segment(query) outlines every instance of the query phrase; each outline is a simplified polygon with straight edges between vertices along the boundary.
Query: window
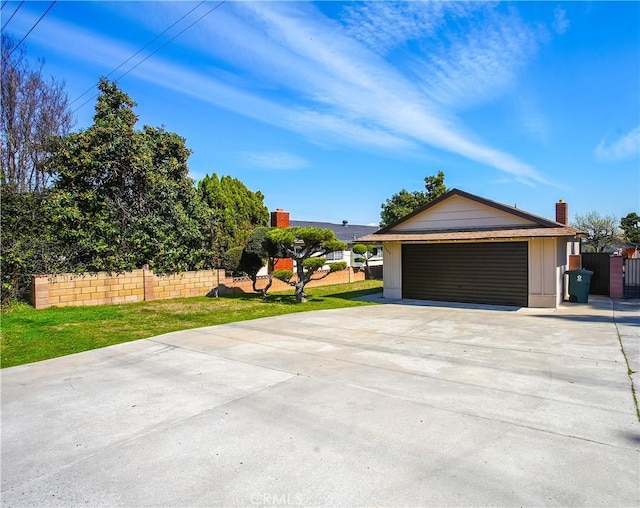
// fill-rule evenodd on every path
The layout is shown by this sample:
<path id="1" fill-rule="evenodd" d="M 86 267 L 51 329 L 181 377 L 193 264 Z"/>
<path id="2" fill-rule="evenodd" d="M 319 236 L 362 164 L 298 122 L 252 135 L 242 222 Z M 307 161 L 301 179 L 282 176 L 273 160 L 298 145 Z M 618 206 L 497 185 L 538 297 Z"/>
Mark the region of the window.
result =
<path id="1" fill-rule="evenodd" d="M 327 254 L 326 259 L 328 261 L 334 261 L 343 260 L 344 258 L 344 252 L 342 251 L 335 251 Z"/>

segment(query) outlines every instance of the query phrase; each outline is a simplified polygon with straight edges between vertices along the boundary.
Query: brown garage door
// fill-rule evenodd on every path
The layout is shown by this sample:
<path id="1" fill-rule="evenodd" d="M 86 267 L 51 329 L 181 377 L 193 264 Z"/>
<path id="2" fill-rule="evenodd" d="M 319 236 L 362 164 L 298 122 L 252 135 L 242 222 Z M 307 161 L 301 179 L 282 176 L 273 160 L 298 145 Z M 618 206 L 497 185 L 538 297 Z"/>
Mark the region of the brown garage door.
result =
<path id="1" fill-rule="evenodd" d="M 528 306 L 528 242 L 493 242 L 485 243 L 429 244 L 402 245 L 402 290 L 403 298 L 442 301 L 503 305 Z"/>

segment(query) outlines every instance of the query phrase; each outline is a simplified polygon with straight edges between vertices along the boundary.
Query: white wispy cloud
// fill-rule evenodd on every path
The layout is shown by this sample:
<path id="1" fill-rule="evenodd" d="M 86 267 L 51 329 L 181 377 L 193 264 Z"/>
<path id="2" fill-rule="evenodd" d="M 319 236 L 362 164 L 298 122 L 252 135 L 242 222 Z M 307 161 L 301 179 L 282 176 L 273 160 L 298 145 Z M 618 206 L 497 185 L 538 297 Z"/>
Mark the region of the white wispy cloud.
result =
<path id="1" fill-rule="evenodd" d="M 566 15 L 566 11 L 558 6 L 554 10 L 554 19 L 552 25 L 555 32 L 560 35 L 566 33 L 570 26 L 570 22 Z"/>
<path id="2" fill-rule="evenodd" d="M 103 75 L 108 74 L 117 64 L 123 61 L 136 51 L 132 47 L 115 39 L 106 40 L 101 36 L 92 31 L 67 22 L 55 19 L 48 19 L 46 24 L 41 25 L 40 30 L 36 30 L 29 36 L 29 43 L 36 43 L 45 45 L 61 54 L 93 63 Z M 38 17 L 32 13 L 24 12 L 16 20 L 17 29 L 18 33 L 27 30 L 37 22 Z M 93 84 L 97 84 L 99 73 Z"/>
<path id="3" fill-rule="evenodd" d="M 475 12 L 492 7 L 488 3 L 479 1 L 469 2 L 413 1 L 407 2 L 374 1 L 370 2 L 356 2 L 345 7 L 342 21 L 347 29 L 347 33 L 379 53 L 385 53 L 399 46 L 403 46 L 412 41 L 422 40 L 440 36 L 443 29 L 448 21 L 464 19 L 472 16 Z"/>
<path id="4" fill-rule="evenodd" d="M 456 4 L 444 2 L 365 2 L 347 6 L 343 20 L 349 34 L 374 49 L 383 52 L 407 41 L 425 37 L 434 33 L 444 22 L 445 9 Z"/>
<path id="5" fill-rule="evenodd" d="M 502 95 L 516 84 L 518 72 L 530 62 L 538 48 L 538 35 L 535 29 L 528 27 L 514 12 L 504 15 L 490 14 L 483 25 L 474 27 L 453 37 L 448 44 L 440 47 L 438 51 L 425 52 L 419 59 L 415 57 L 412 68 L 420 79 L 422 91 L 433 100 L 450 108 L 457 110 L 483 103 Z"/>
<path id="6" fill-rule="evenodd" d="M 238 153 L 243 161 L 251 166 L 264 169 L 285 170 L 303 169 L 310 166 L 309 161 L 297 155 L 291 153 L 279 151 L 253 152 L 243 151 Z"/>
<path id="7" fill-rule="evenodd" d="M 640 155 L 640 125 L 623 136 L 612 141 L 606 138 L 602 139 L 595 149 L 596 157 L 600 160 L 607 162 L 619 161 L 629 159 Z"/>
<path id="8" fill-rule="evenodd" d="M 397 150 L 433 148 L 454 153 L 509 174 L 526 184 L 546 181 L 537 170 L 513 155 L 492 147 L 467 130 L 455 116 L 456 107 L 473 95 L 472 87 L 475 79 L 475 101 L 483 100 L 512 83 L 519 69 L 536 50 L 535 32 L 511 15 L 485 17 L 487 24 L 478 23 L 467 35 L 450 38 L 450 44 L 425 57 L 423 67 L 437 70 L 429 88 L 379 51 L 381 45 L 390 46 L 442 27 L 440 9 L 452 11 L 453 5 L 404 4 L 407 10 L 426 9 L 419 15 L 408 11 L 405 23 L 393 22 L 396 28 L 371 41 L 335 20 L 324 16 L 312 4 L 279 2 L 226 3 L 227 9 L 199 24 L 181 38 L 179 44 L 211 57 L 211 66 L 192 66 L 186 58 L 169 62 L 159 53 L 132 72 L 135 77 L 254 119 L 298 133 L 317 143 L 328 142 Z M 367 14 L 371 27 L 379 26 L 397 15 L 380 1 Z M 53 44 L 77 46 L 75 37 L 79 30 L 68 30 L 50 38 Z M 91 42 L 91 46 L 108 48 L 127 57 L 131 52 L 105 37 Z M 96 58 L 91 49 L 76 52 L 79 58 Z M 224 73 L 215 64 L 221 59 L 226 63 Z M 377 19 L 374 10 L 383 13 Z"/>
<path id="9" fill-rule="evenodd" d="M 302 57 L 303 68 L 316 70 L 312 81 L 308 81 L 309 93 L 325 112 L 349 120 L 352 124 L 385 129 L 391 134 L 419 144 L 425 144 L 456 153 L 476 161 L 515 175 L 524 181 L 544 181 L 543 177 L 533 168 L 510 155 L 475 141 L 464 133 L 453 118 L 438 108 L 409 80 L 383 59 L 317 16 L 310 16 L 290 6 L 280 9 L 273 9 L 267 4 L 250 4 L 252 11 L 271 26 L 271 33 L 281 44 Z"/>

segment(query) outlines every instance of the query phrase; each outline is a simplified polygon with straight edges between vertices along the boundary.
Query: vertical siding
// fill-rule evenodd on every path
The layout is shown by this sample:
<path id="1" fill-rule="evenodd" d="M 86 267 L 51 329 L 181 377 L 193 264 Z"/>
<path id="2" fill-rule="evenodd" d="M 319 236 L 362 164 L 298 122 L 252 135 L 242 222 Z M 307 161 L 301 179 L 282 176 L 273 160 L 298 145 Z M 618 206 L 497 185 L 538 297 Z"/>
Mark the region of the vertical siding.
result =
<path id="1" fill-rule="evenodd" d="M 398 299 L 402 298 L 402 269 L 401 244 L 397 242 L 385 242 L 383 248 L 384 250 L 383 293 L 384 298 L 394 299 Z"/>
<path id="2" fill-rule="evenodd" d="M 529 241 L 529 307 L 555 308 L 562 300 L 564 289 L 564 274 L 568 265 L 568 256 L 572 249 L 572 245 L 564 239 L 550 238 L 534 238 Z"/>

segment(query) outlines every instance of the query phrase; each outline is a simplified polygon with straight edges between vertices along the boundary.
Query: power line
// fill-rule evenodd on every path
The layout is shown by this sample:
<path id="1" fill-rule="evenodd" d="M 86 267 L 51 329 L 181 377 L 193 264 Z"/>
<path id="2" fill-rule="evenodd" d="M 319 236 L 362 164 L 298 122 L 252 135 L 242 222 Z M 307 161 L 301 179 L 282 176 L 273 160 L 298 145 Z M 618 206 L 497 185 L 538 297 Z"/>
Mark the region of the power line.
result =
<path id="1" fill-rule="evenodd" d="M 11 51 L 8 56 L 12 56 L 11 55 L 22 43 L 30 34 L 47 14 L 50 11 L 57 1 L 58 0 L 53 0 L 50 5 L 47 9 L 31 28 L 27 33 L 20 41 Z"/>
<path id="2" fill-rule="evenodd" d="M 199 7 L 207 1 L 203 0 L 193 8 L 185 14 L 150 41 L 144 46 L 134 53 L 117 67 L 115 68 L 106 75 L 107 78 L 123 66 L 140 53 L 172 28 Z M 76 102 L 89 92 L 93 90 L 94 86 L 91 86 L 75 99 L 68 104 L 71 105 Z"/>
<path id="3" fill-rule="evenodd" d="M 24 4 L 25 0 L 22 0 L 21 2 L 15 10 L 11 15 L 9 19 L 4 24 L 0 30 L 0 32 L 3 31 L 21 7 Z M 3 9 L 8 0 L 3 3 L 2 7 Z"/>
<path id="4" fill-rule="evenodd" d="M 119 76 L 115 81 L 118 82 L 122 78 L 132 71 L 170 43 L 189 29 L 199 22 L 204 18 L 224 4 L 228 0 L 222 0 L 211 9 L 170 39 L 132 67 L 128 70 Z M 73 111 L 74 114 L 85 105 L 99 95 L 95 94 Z"/>

